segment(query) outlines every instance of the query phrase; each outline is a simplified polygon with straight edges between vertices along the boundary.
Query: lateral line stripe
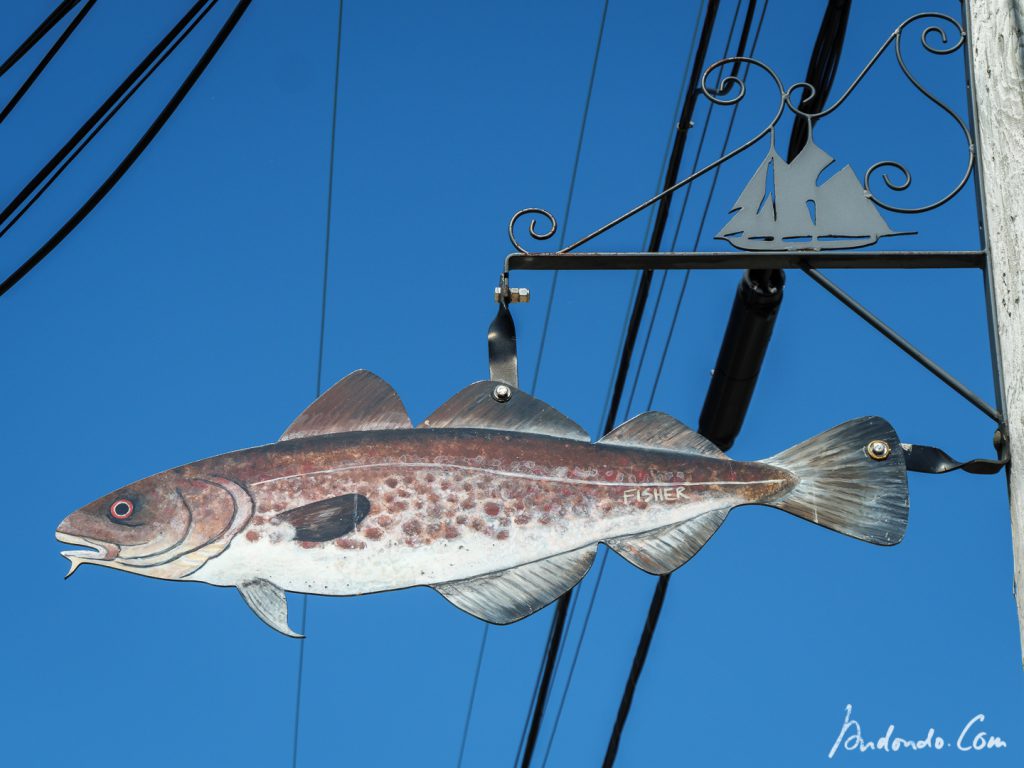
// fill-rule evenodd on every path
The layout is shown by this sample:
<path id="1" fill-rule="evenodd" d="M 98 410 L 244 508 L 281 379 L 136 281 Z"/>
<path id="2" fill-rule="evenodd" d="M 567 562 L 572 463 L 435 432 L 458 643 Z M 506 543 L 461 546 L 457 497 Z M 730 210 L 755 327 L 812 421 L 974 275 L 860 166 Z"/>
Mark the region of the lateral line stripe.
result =
<path id="1" fill-rule="evenodd" d="M 681 487 L 719 485 L 726 486 L 739 485 L 776 484 L 785 482 L 785 479 L 773 479 L 738 481 L 652 482 L 616 482 L 596 479 L 562 478 L 549 475 L 538 475 L 487 468 L 448 464 L 407 462 L 409 463 L 377 463 L 353 465 L 291 475 L 250 483 L 251 487 L 279 481 L 316 475 L 371 469 L 394 467 L 397 471 L 406 468 L 443 470 L 452 469 L 480 472 L 504 477 L 540 481 L 550 481 L 559 483 L 619 487 Z"/>

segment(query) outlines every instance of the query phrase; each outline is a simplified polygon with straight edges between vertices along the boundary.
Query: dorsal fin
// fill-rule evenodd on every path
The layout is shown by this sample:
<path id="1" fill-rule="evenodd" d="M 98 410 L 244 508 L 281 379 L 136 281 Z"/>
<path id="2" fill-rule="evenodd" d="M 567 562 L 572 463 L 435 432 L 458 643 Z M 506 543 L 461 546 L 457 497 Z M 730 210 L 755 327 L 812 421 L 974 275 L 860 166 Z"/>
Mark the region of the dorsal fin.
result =
<path id="1" fill-rule="evenodd" d="M 318 398 L 301 413 L 279 439 L 283 440 L 344 432 L 412 428 L 412 423 L 400 399 L 392 387 L 374 374 L 365 370 L 359 370 L 343 378 Z"/>
<path id="2" fill-rule="evenodd" d="M 673 417 L 660 412 L 651 411 L 639 415 L 617 427 L 600 439 L 598 443 L 667 450 L 716 458 L 728 458 L 714 444 Z"/>
<path id="3" fill-rule="evenodd" d="M 481 381 L 470 385 L 448 400 L 425 420 L 420 426 L 431 428 L 475 428 L 536 433 L 589 442 L 590 438 L 583 428 L 547 404 L 518 389 L 507 385 L 511 395 L 507 401 L 499 402 L 493 397 L 494 389 L 501 383 L 492 381 Z"/>

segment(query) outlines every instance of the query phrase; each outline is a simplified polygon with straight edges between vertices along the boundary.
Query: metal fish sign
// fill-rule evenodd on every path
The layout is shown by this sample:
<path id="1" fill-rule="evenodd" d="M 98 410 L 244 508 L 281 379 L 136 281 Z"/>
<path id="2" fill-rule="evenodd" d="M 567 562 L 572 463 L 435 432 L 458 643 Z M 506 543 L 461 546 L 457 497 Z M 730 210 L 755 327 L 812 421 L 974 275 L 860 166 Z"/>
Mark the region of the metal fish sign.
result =
<path id="1" fill-rule="evenodd" d="M 305 410 L 277 443 L 224 454 L 157 474 L 117 490 L 67 516 L 55 532 L 59 541 L 90 548 L 61 553 L 76 567 L 89 563 L 154 577 L 236 587 L 252 610 L 271 627 L 290 636 L 285 591 L 330 595 L 354 595 L 428 585 L 465 612 L 493 623 L 511 623 L 544 607 L 584 578 L 601 542 L 647 573 L 664 574 L 681 566 L 696 553 L 737 505 L 764 503 L 857 539 L 888 546 L 902 540 L 908 517 L 906 468 L 899 440 L 889 423 L 873 416 L 849 422 L 761 462 L 733 461 L 702 437 L 665 413 L 649 412 L 636 417 L 592 444 L 581 426 L 525 392 L 482 381 L 459 392 L 415 430 L 395 390 L 373 374 L 361 370 L 343 379 Z"/>

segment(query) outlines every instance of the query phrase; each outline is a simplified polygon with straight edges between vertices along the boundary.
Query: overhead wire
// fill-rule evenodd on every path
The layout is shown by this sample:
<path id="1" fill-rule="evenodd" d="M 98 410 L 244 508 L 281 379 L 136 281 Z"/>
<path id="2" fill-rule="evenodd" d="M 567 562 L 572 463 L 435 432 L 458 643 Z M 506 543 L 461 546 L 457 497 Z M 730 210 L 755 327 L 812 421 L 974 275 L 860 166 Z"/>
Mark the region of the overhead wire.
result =
<path id="1" fill-rule="evenodd" d="M 850 0 L 830 0 L 825 12 L 813 52 L 806 79 L 816 90 L 809 111 L 819 111 L 826 100 L 834 80 L 850 8 Z M 613 765 L 624 725 L 639 676 L 642 670 L 664 601 L 670 575 L 660 576 L 650 604 L 647 618 L 637 649 L 612 733 L 603 765 L 608 768 Z M 648 407 L 652 404 L 675 326 L 686 285 L 685 281 L 675 311 L 670 331 L 654 382 Z M 796 118 L 789 149 L 791 159 L 807 139 L 807 127 L 804 121 Z M 752 53 L 756 47 L 769 1 L 765 0 L 752 47 Z M 698 243 L 703 229 L 711 199 L 710 193 L 701 220 L 694 246 Z M 724 153 L 736 114 L 734 109 L 723 145 Z M 718 177 L 718 168 L 712 180 L 712 192 Z"/>
<path id="2" fill-rule="evenodd" d="M 488 631 L 490 625 L 485 623 L 479 648 L 474 672 L 472 680 L 469 700 L 460 745 L 456 766 L 461 768 L 464 757 L 473 710 L 487 640 Z"/>
<path id="3" fill-rule="evenodd" d="M 655 320 L 658 314 L 668 274 L 667 270 L 661 272 L 661 279 L 651 313 L 651 319 L 646 331 L 631 388 L 626 404 L 625 412 L 627 416 L 631 411 L 634 398 L 640 379 L 640 374 L 644 366 Z M 708 118 L 704 121 L 691 168 L 690 175 L 695 172 L 704 144 L 710 123 L 710 105 L 708 111 Z M 728 35 L 724 48 L 723 58 L 728 55 L 739 17 L 742 0 L 737 0 Z M 674 250 L 677 235 L 688 205 L 692 185 L 687 185 L 678 217 L 675 232 L 670 250 Z M 747 21 L 748 25 L 755 4 L 754 0 L 747 0 Z M 744 45 L 748 28 L 745 23 L 741 39 L 740 46 Z M 738 55 L 743 55 L 741 47 Z"/>
<path id="4" fill-rule="evenodd" d="M 8 71 L 52 29 L 81 0 L 62 0 L 54 9 L 0 65 L 0 77 Z"/>
<path id="5" fill-rule="evenodd" d="M 687 80 L 685 73 L 689 71 L 699 26 L 695 24 L 688 51 L 688 56 L 686 64 L 683 69 L 684 75 L 681 81 L 675 105 L 672 111 L 673 123 L 666 141 L 662 159 L 657 176 L 657 182 L 651 195 L 656 195 L 661 189 L 661 181 L 664 177 L 676 130 L 675 116 L 679 114 L 686 88 Z M 620 337 L 615 348 L 617 359 L 621 354 L 628 328 L 628 314 L 624 319 L 620 333 Z M 600 413 L 605 415 L 610 403 L 615 382 L 614 377 L 609 380 L 606 390 L 606 394 Z M 641 243 L 647 243 L 653 226 L 655 210 L 652 206 L 649 210 L 644 234 Z M 631 296 L 635 294 L 641 272 L 635 270 L 633 282 L 629 292 Z M 701 0 L 696 13 L 696 18 L 700 18 L 707 0 Z M 599 420 L 604 418 L 602 414 Z"/>
<path id="6" fill-rule="evenodd" d="M 332 97 L 332 110 L 328 161 L 323 268 L 321 290 L 321 301 L 315 395 L 319 397 L 322 391 L 322 384 L 326 323 L 331 234 L 331 224 L 333 204 L 334 174 L 341 48 L 342 34 L 343 0 L 339 0 L 334 75 Z M 302 594 L 301 599 L 300 635 L 298 656 L 294 721 L 292 747 L 292 768 L 297 766 L 300 726 L 302 687 L 304 667 L 305 636 L 308 612 L 308 595 Z"/>
<path id="7" fill-rule="evenodd" d="M 665 343 L 657 367 L 647 404 L 647 410 L 651 409 L 663 371 L 667 356 L 675 331 L 680 310 L 692 272 L 689 268 L 685 273 L 684 279 L 676 302 Z M 691 249 L 696 252 L 701 240 L 721 167 L 717 166 L 712 175 L 709 190 Z M 720 157 L 725 155 L 738 112 L 738 105 L 730 116 L 719 153 Z M 751 48 L 751 55 L 755 52 L 769 0 L 764 1 Z M 680 231 L 678 224 L 673 239 L 673 251 Z M 743 77 L 745 78 L 750 68 L 749 62 L 745 68 Z"/>
<path id="8" fill-rule="evenodd" d="M 608 12 L 609 0 L 604 0 L 599 25 L 584 104 L 566 202 L 559 248 L 564 246 L 569 221 L 592 98 Z M 539 725 L 536 720 L 538 700 L 546 696 L 546 682 L 541 663 L 516 752 L 515 765 L 523 758 L 523 767 L 528 766 L 532 758 L 532 747 L 529 743 L 537 738 L 534 734 L 528 741 L 528 734 L 532 734 Z M 530 390 L 534 394 L 537 385 L 558 281 L 559 273 L 556 269 L 553 275 Z M 549 653 L 558 653 L 557 645 L 553 648 L 554 637 L 554 622 L 549 633 L 542 658 L 547 660 Z M 481 657 L 487 638 L 486 627 L 481 642 Z M 460 748 L 460 765 L 462 752 Z"/>
<path id="9" fill-rule="evenodd" d="M 84 5 L 68 24 L 50 48 L 36 65 L 0 112 L 0 123 L 7 117 L 28 91 L 69 38 L 95 4 L 97 0 L 87 0 Z"/>
<path id="10" fill-rule="evenodd" d="M 150 144 L 170 118 L 198 80 L 234 29 L 251 3 L 251 0 L 238 0 L 236 5 L 200 58 L 167 103 L 141 137 L 113 171 L 79 209 L 30 257 L 11 273 L 0 285 L 0 296 L 4 295 L 22 279 L 65 239 L 99 203 L 127 172 Z"/>
<path id="11" fill-rule="evenodd" d="M 607 548 L 602 553 L 602 557 L 593 589 L 590 594 L 584 622 L 576 643 L 565 685 L 563 688 L 552 729 L 545 752 L 545 764 L 555 739 L 566 699 L 589 623 L 589 619 L 601 582 L 607 557 Z M 638 367 L 638 371 L 627 403 L 626 412 L 631 412 L 633 398 L 636 388 L 636 382 L 639 377 L 639 368 L 643 365 L 654 319 L 660 303 L 661 290 L 664 286 L 664 278 L 655 305 Z M 736 55 L 740 56 L 744 55 L 754 4 L 753 0 L 748 0 L 748 8 L 747 19 L 744 23 Z M 694 157 L 691 176 L 701 155 L 710 119 L 705 121 Z M 732 21 L 723 56 L 728 55 L 741 3 L 738 1 Z M 678 218 L 680 223 L 685 215 L 690 189 L 688 186 Z M 679 228 L 678 222 L 671 250 L 674 250 Z M 681 290 L 684 292 L 689 276 L 688 270 Z M 650 398 L 646 409 L 651 407 Z"/>
<path id="12" fill-rule="evenodd" d="M 37 200 L 42 191 L 40 187 L 44 185 L 48 186 L 67 166 L 70 161 L 69 156 L 80 151 L 83 143 L 87 144 L 111 117 L 166 58 L 173 49 L 191 32 L 206 13 L 216 4 L 218 0 L 197 0 L 182 16 L 171 29 L 146 55 L 104 101 L 47 162 L 0 211 L 0 225 L 7 221 L 9 230 L 11 216 L 20 209 L 19 218 L 24 212 L 23 204 L 31 197 L 28 207 Z"/>
<path id="13" fill-rule="evenodd" d="M 656 627 L 659 621 L 671 575 L 665 574 L 658 577 L 627 679 L 602 763 L 603 768 L 612 768 L 616 759 L 626 721 L 628 717 L 639 679 L 644 667 Z M 652 406 L 681 305 L 689 280 L 689 269 L 679 294 L 669 332 L 648 401 L 647 410 Z M 705 203 L 699 228 L 694 240 L 693 249 L 697 249 L 718 177 L 717 167 Z M 751 55 L 755 51 L 767 9 L 769 0 L 765 0 L 761 12 L 751 49 Z M 723 154 L 731 133 L 738 110 L 738 105 L 732 112 L 723 143 Z"/>
<path id="14" fill-rule="evenodd" d="M 9 219 L 0 228 L 1 239 L 30 209 L 102 130 L 119 112 L 145 83 L 188 37 L 216 4 L 218 0 L 203 0 L 206 4 L 187 24 L 168 46 L 162 49 L 156 58 L 140 77 L 138 77 L 113 105 L 90 129 L 68 154 L 64 155 L 43 182 L 38 186 Z M 0 213 L 0 222 L 5 220 Z"/>
<path id="15" fill-rule="evenodd" d="M 549 757 L 561 719 L 568 691 L 574 675 L 578 660 L 583 639 L 589 626 L 597 592 L 600 585 L 607 560 L 607 549 L 605 549 L 598 568 L 594 586 L 590 594 L 576 646 L 572 656 L 565 685 L 561 695 L 552 726 L 552 732 L 547 742 L 541 766 L 546 767 Z"/>
<path id="16" fill-rule="evenodd" d="M 548 627 L 548 638 L 544 644 L 544 653 L 541 657 L 541 663 L 537 670 L 537 677 L 534 681 L 534 692 L 530 693 L 529 707 L 526 711 L 526 716 L 522 722 L 522 730 L 519 734 L 519 743 L 515 752 L 515 760 L 511 762 L 513 766 L 520 765 L 519 760 L 522 755 L 522 749 L 526 741 L 526 734 L 533 719 L 537 708 L 538 694 L 541 688 L 541 680 L 544 676 L 545 664 L 551 649 L 551 643 L 555 636 L 555 624 L 554 620 Z"/>
<path id="17" fill-rule="evenodd" d="M 702 71 L 719 6 L 719 0 L 709 0 L 706 10 L 699 40 L 698 49 L 686 94 L 663 186 L 666 191 L 676 184 L 683 151 L 690 128 L 699 90 L 699 78 Z M 640 324 L 644 314 L 653 276 L 653 270 L 643 270 L 635 294 L 625 343 L 622 349 L 615 379 L 615 383 L 604 426 L 603 433 L 607 433 L 614 427 Z M 649 252 L 659 252 L 674 194 L 668 193 L 659 201 L 648 247 Z"/>
<path id="18" fill-rule="evenodd" d="M 708 0 L 689 84 L 686 90 L 666 169 L 663 189 L 668 190 L 677 179 L 686 137 L 692 124 L 693 111 L 696 105 L 698 79 L 706 56 L 720 0 Z M 541 681 L 534 703 L 530 731 L 524 751 L 523 768 L 529 765 L 528 757 L 532 756 L 546 704 L 546 699 L 560 650 L 573 589 L 558 598 L 552 620 L 550 639 L 542 659 Z M 632 310 L 620 354 L 619 364 L 605 422 L 603 433 L 611 431 L 619 407 L 626 376 L 650 287 L 653 272 L 645 269 L 637 280 Z M 655 213 L 648 251 L 659 251 L 672 200 L 670 192 L 661 199 Z"/>
<path id="19" fill-rule="evenodd" d="M 607 19 L 609 0 L 604 0 L 599 21 L 598 32 L 587 87 L 567 194 L 560 248 L 563 244 L 571 211 L 586 130 Z M 485 653 L 489 628 L 485 624 L 481 638 L 460 745 L 457 767 L 462 765 L 474 708 L 482 662 Z M 544 319 L 539 346 L 530 389 L 531 394 L 536 389 L 555 295 L 557 289 L 558 271 L 553 276 Z M 522 753 L 542 682 L 542 676 L 539 671 L 516 754 L 516 764 Z M 551 648 L 553 634 L 550 630 L 545 649 L 545 657 Z M 531 754 L 526 755 L 523 765 L 529 765 Z"/>
<path id="20" fill-rule="evenodd" d="M 590 108 L 609 4 L 609 0 L 604 0 L 600 19 L 598 32 L 580 126 L 562 223 L 562 233 L 559 239 L 559 249 L 564 248 L 580 161 L 587 122 Z M 546 307 L 539 346 L 530 389 L 531 393 L 535 392 L 554 300 L 556 292 L 559 270 L 554 270 L 551 287 Z"/>

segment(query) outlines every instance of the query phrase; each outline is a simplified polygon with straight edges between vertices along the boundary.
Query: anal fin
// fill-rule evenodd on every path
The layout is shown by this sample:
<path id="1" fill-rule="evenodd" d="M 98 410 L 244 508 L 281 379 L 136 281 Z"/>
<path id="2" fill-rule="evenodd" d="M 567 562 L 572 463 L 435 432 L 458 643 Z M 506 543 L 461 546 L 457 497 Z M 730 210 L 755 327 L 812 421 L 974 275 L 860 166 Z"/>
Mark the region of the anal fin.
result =
<path id="1" fill-rule="evenodd" d="M 461 610 L 494 624 L 507 624 L 521 619 L 541 609 L 570 589 L 583 578 L 593 563 L 597 547 L 594 545 L 507 570 L 463 580 L 436 585 L 434 589 Z"/>
<path id="2" fill-rule="evenodd" d="M 289 637 L 301 638 L 304 636 L 292 631 L 288 625 L 287 617 L 288 609 L 284 590 L 271 582 L 263 579 L 256 579 L 242 584 L 237 587 L 246 603 L 258 617 L 275 630 Z"/>
<path id="3" fill-rule="evenodd" d="M 723 509 L 705 513 L 682 524 L 669 526 L 635 536 L 623 537 L 606 542 L 609 547 L 633 565 L 649 573 L 660 575 L 670 573 L 684 564 L 696 554 L 724 522 L 729 510 Z"/>

